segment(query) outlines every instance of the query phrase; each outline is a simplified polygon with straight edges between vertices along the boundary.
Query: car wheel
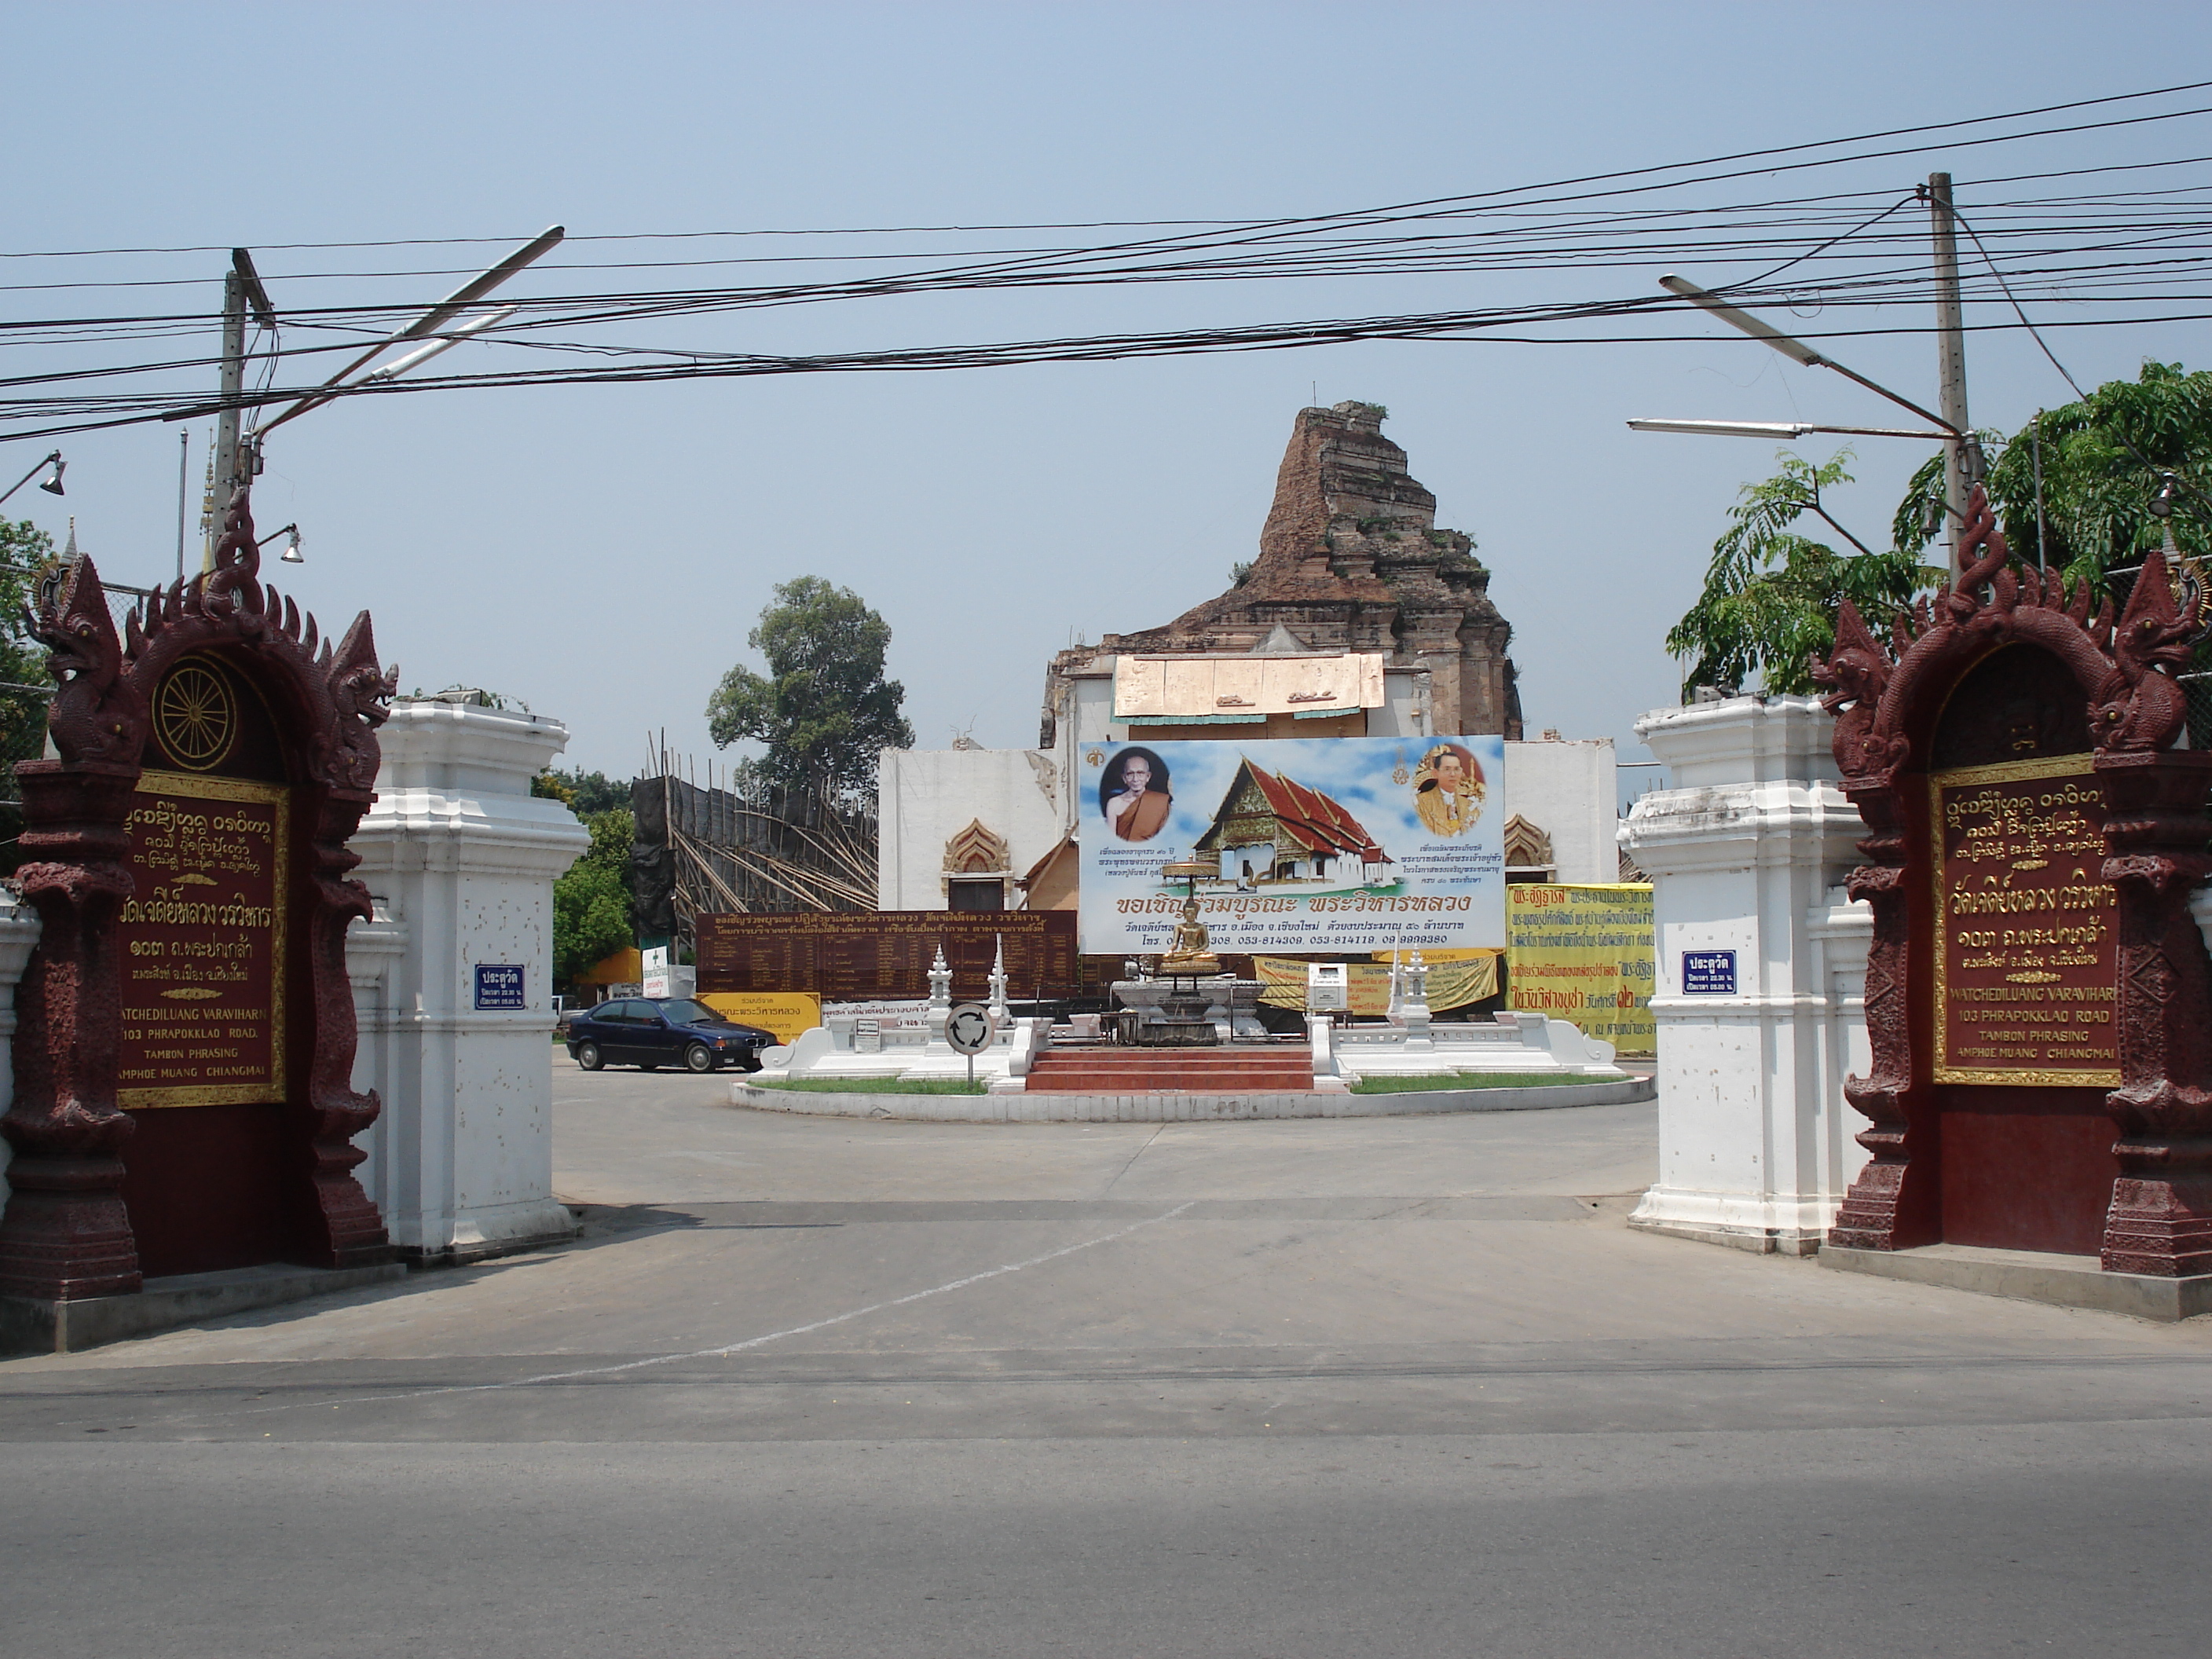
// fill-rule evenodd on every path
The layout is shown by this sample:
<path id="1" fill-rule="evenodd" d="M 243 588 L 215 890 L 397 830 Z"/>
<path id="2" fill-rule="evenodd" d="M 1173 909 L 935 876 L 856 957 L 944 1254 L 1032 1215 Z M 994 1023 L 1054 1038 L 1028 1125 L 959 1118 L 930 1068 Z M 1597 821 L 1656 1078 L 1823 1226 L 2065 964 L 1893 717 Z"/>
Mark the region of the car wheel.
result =
<path id="1" fill-rule="evenodd" d="M 687 1048 L 684 1054 L 684 1063 L 690 1070 L 695 1073 L 707 1073 L 714 1071 L 717 1065 L 717 1058 L 706 1044 L 696 1042 Z"/>
<path id="2" fill-rule="evenodd" d="M 589 1042 L 578 1044 L 574 1051 L 574 1058 L 580 1069 L 588 1072 L 600 1071 L 605 1063 L 604 1056 L 598 1044 Z"/>

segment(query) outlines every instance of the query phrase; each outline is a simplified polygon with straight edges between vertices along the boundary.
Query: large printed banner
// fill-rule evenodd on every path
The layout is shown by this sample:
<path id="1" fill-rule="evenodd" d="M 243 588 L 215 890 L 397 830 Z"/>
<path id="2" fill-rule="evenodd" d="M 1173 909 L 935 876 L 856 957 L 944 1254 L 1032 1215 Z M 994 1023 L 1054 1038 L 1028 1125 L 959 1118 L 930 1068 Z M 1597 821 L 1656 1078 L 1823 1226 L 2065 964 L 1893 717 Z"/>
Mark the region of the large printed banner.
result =
<path id="1" fill-rule="evenodd" d="M 1656 972 L 1652 890 L 1647 884 L 1516 885 L 1508 890 L 1508 1001 L 1514 1009 L 1540 1012 L 1577 1025 L 1586 1036 L 1611 1042 L 1622 1054 L 1647 1055 L 1656 1053 L 1656 1023 L 1650 1006 Z"/>
<path id="2" fill-rule="evenodd" d="M 1201 918 L 1215 952 L 1352 954 L 1393 947 L 1504 947 L 1503 738 L 1491 735 L 1415 739 L 1345 738 L 1083 745 L 1079 932 L 1085 955 L 1158 954 L 1171 948 L 1186 882 L 1159 875 L 1164 862 L 1203 860 L 1210 872 L 1196 882 Z"/>

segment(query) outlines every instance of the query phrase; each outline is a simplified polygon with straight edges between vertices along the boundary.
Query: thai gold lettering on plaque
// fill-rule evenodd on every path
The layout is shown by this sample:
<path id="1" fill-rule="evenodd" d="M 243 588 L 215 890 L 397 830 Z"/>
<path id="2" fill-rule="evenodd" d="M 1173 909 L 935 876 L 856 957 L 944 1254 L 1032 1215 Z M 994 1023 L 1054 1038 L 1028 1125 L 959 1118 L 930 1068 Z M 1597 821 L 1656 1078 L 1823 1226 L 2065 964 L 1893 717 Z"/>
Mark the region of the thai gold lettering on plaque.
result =
<path id="1" fill-rule="evenodd" d="M 1940 771 L 1929 776 L 1934 906 L 1935 1082 L 1993 1085 L 2118 1086 L 2120 1079 L 2115 1020 L 2118 951 L 2116 892 L 2102 880 L 2104 797 L 2087 754 Z"/>
<path id="2" fill-rule="evenodd" d="M 289 793 L 282 786 L 149 769 L 142 775 L 126 828 L 136 890 L 123 909 L 118 937 L 122 981 L 118 1103 L 127 1109 L 281 1101 L 283 1095 Z"/>

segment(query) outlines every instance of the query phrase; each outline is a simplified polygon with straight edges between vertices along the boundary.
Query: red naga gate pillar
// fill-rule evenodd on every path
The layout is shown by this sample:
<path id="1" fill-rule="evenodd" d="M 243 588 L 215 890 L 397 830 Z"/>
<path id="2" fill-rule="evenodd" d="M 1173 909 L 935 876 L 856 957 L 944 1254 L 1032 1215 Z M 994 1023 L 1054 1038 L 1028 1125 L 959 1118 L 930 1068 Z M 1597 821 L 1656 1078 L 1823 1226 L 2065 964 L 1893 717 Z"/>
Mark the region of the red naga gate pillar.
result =
<path id="1" fill-rule="evenodd" d="M 1847 1097 L 1871 1122 L 1858 1138 L 1872 1156 L 1841 1207 L 1829 1241 L 1847 1249 L 1891 1252 L 1943 1242 L 2099 1257 L 2106 1272 L 2191 1280 L 2212 1272 L 2212 967 L 2189 902 L 2211 873 L 2206 811 L 2212 753 L 2176 750 L 2185 706 L 2171 675 L 2197 626 L 2197 605 L 2178 606 L 2162 557 L 2151 556 L 2116 624 L 2108 602 L 2093 617 L 2088 591 L 2013 566 L 1978 489 L 1964 532 L 1969 561 L 1952 590 L 1897 618 L 1885 644 L 1846 602 L 1831 657 L 1815 671 L 1838 721 L 1833 743 L 1847 793 L 1869 827 L 1850 889 L 1875 912 L 1865 998 L 1872 1065 L 1846 1085 Z"/>
<path id="2" fill-rule="evenodd" d="M 348 922 L 370 911 L 347 843 L 374 796 L 380 725 L 394 682 L 379 665 L 366 612 L 334 648 L 296 606 L 259 582 L 252 523 L 243 491 L 232 503 L 213 570 L 153 596 L 131 612 L 119 640 L 93 562 L 78 563 L 35 619 L 58 684 L 49 720 L 56 757 L 19 764 L 27 822 L 21 888 L 43 926 L 20 992 L 16 1098 L 0 1125 L 13 1149 L 10 1200 L 0 1221 L 0 1294 L 53 1304 L 138 1291 L 143 1278 L 278 1261 L 333 1267 L 373 1264 L 388 1254 L 383 1224 L 352 1174 L 364 1155 L 349 1143 L 379 1113 L 377 1097 L 351 1090 L 356 1030 L 344 951 Z"/>

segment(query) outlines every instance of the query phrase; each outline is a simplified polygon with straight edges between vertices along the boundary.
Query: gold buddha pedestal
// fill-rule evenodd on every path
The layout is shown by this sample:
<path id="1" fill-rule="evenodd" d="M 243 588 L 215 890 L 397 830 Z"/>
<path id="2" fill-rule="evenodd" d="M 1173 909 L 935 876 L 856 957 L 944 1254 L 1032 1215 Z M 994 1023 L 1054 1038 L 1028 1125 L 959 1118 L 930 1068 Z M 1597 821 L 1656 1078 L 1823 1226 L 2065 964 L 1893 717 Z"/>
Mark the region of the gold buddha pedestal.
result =
<path id="1" fill-rule="evenodd" d="M 1208 931 L 1199 920 L 1200 906 L 1194 892 L 1197 878 L 1218 875 L 1218 865 L 1210 860 L 1193 859 L 1167 862 L 1161 868 L 1163 878 L 1187 880 L 1187 893 L 1170 949 L 1157 959 L 1151 976 L 1170 981 L 1169 994 L 1159 1004 L 1159 1018 L 1136 1023 L 1133 1040 L 1152 1046 L 1211 1046 L 1220 1040 L 1213 1023 L 1206 1018 L 1209 999 L 1200 993 L 1195 981 L 1223 975 L 1223 965 L 1211 951 Z"/>
<path id="2" fill-rule="evenodd" d="M 1213 976 L 1224 971 L 1218 959 L 1210 953 L 1209 931 L 1198 921 L 1199 905 L 1194 895 L 1187 897 L 1182 908 L 1182 921 L 1174 932 L 1172 948 L 1159 958 L 1158 974 L 1167 978 Z"/>

